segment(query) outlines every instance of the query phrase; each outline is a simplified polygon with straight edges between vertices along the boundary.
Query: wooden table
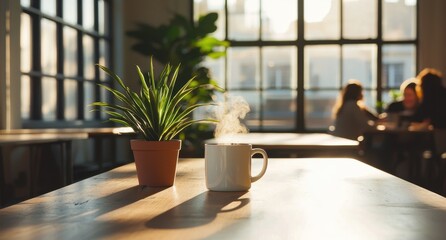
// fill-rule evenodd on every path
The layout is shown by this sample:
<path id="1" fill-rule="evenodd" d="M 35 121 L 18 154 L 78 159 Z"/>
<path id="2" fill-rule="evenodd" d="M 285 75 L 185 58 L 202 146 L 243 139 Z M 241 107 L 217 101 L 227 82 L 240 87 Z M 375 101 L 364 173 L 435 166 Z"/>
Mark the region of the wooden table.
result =
<path id="1" fill-rule="evenodd" d="M 34 153 L 39 152 L 43 146 L 47 146 L 51 144 L 60 145 L 62 150 L 62 156 L 61 160 L 65 170 L 62 185 L 70 184 L 73 180 L 73 163 L 71 149 L 71 144 L 72 140 L 81 140 L 94 139 L 94 160 L 96 161 L 99 171 L 103 171 L 104 167 L 103 151 L 105 139 L 114 138 L 118 136 L 129 135 L 133 136 L 135 134 L 131 128 L 123 127 L 108 127 L 106 128 L 56 128 L 34 129 L 16 129 L 0 130 L 0 206 L 5 203 L 5 185 L 9 178 L 8 170 L 10 169 L 9 159 L 3 159 L 3 148 L 6 146 L 12 147 L 25 146 L 29 147 L 32 158 L 35 158 Z M 39 159 L 33 159 L 28 162 L 30 170 L 34 169 L 35 163 Z M 117 149 L 113 141 L 106 151 Z M 33 179 L 32 173 L 28 181 L 31 185 Z M 32 186 L 30 190 L 30 195 L 34 196 Z M 117 160 L 115 154 L 111 154 L 114 156 L 113 161 Z"/>
<path id="2" fill-rule="evenodd" d="M 324 133 L 250 133 L 246 134 L 241 134 L 227 135 L 217 138 L 207 140 L 205 143 L 247 143 L 251 144 L 255 147 L 264 148 L 272 157 L 276 153 L 285 153 L 278 155 L 282 157 L 288 155 L 293 157 L 322 156 L 356 156 L 358 151 L 358 142 L 353 140 L 343 138 Z"/>
<path id="3" fill-rule="evenodd" d="M 73 140 L 84 139 L 88 138 L 86 134 L 78 133 L 24 133 L 20 134 L 0 134 L 0 207 L 5 201 L 5 189 L 9 171 L 5 171 L 10 169 L 10 162 L 9 158 L 4 159 L 4 147 L 14 148 L 20 146 L 30 147 L 30 157 L 29 164 L 30 176 L 28 179 L 30 186 L 30 196 L 34 196 L 33 183 L 35 180 L 35 174 L 36 162 L 40 159 L 37 153 L 45 146 L 52 145 L 59 145 L 61 150 L 61 165 L 64 168 L 62 184 L 65 185 L 72 183 L 73 179 L 73 163 L 71 155 L 71 143 Z"/>
<path id="4" fill-rule="evenodd" d="M 205 187 L 203 159 L 180 159 L 175 186 L 170 188 L 141 188 L 137 186 L 134 164 L 129 164 L 30 200 L 0 210 L 0 239 L 214 239 L 418 239 L 444 239 L 446 235 L 446 199 L 438 195 L 353 159 L 322 158 L 304 159 L 271 159 L 265 176 L 253 185 L 249 192 L 209 192 Z M 261 166 L 261 160 L 254 160 L 254 171 Z"/>
<path id="5" fill-rule="evenodd" d="M 86 139 L 94 139 L 94 158 L 97 163 L 99 170 L 102 171 L 104 167 L 103 150 L 104 152 L 104 139 L 114 139 L 120 136 L 136 136 L 135 132 L 129 127 L 106 127 L 104 128 L 56 128 L 34 129 L 20 129 L 0 130 L 0 138 L 4 137 L 8 137 L 13 139 L 15 135 L 16 136 L 24 135 L 25 137 L 34 134 L 42 135 L 67 136 L 82 136 Z M 107 148 L 107 152 L 111 150 L 116 148 L 113 141 L 111 145 Z M 113 159 L 114 162 L 117 159 Z"/>
<path id="6" fill-rule="evenodd" d="M 67 135 L 72 134 L 87 134 L 88 137 L 93 137 L 99 135 L 116 135 L 129 134 L 134 133 L 131 128 L 123 127 L 108 127 L 104 128 L 56 128 L 34 129 L 18 129 L 0 130 L 0 135 L 11 135 L 34 134 L 56 134 L 60 135 L 67 134 Z"/>

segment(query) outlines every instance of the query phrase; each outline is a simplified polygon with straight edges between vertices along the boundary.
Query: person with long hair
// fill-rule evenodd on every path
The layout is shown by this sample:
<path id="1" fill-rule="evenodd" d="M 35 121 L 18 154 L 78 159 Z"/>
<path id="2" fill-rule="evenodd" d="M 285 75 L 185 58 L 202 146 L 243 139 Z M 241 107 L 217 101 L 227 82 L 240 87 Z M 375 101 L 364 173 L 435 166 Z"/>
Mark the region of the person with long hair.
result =
<path id="1" fill-rule="evenodd" d="M 332 134 L 337 136 L 355 140 L 366 130 L 373 128 L 374 122 L 378 117 L 367 109 L 363 102 L 363 88 L 361 84 L 358 80 L 350 80 L 346 86 L 343 89 L 333 110 L 335 120 L 334 127 Z"/>
<path id="2" fill-rule="evenodd" d="M 412 129 L 420 129 L 427 128 L 431 126 L 437 129 L 446 129 L 446 89 L 443 84 L 442 79 L 442 73 L 436 69 L 430 68 L 425 68 L 419 73 L 417 77 L 418 83 L 418 93 L 421 100 L 421 103 L 416 114 L 416 118 L 420 123 L 411 125 Z"/>

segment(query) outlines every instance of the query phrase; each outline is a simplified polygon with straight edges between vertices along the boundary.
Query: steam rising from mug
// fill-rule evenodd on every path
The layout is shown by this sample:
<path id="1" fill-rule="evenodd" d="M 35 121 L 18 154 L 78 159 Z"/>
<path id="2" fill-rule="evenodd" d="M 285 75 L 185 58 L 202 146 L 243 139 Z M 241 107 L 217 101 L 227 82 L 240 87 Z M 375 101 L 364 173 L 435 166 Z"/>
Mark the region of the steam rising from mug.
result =
<path id="1" fill-rule="evenodd" d="M 246 115 L 250 110 L 249 104 L 240 96 L 232 96 L 227 98 L 226 102 L 220 103 L 215 112 L 216 118 L 220 121 L 216 126 L 214 134 L 216 138 L 225 135 L 229 134 L 244 133 L 249 132 L 245 125 L 240 122 L 240 120 L 245 118 Z"/>

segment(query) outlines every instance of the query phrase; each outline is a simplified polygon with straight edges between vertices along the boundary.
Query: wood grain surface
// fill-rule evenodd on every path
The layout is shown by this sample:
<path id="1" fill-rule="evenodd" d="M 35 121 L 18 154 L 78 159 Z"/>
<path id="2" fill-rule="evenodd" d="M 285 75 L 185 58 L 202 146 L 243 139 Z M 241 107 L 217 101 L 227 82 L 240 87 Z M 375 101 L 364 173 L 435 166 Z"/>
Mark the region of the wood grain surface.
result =
<path id="1" fill-rule="evenodd" d="M 443 197 L 352 159 L 325 158 L 289 159 L 270 159 L 268 169 L 264 177 L 253 184 L 249 192 L 210 192 L 205 187 L 204 159 L 180 159 L 175 186 L 168 188 L 142 188 L 137 185 L 134 164 L 129 164 L 52 192 L 0 210 L 0 239 L 274 239 L 446 239 L 446 201 Z M 253 162 L 253 173 L 260 168 L 261 160 L 256 158 Z"/>

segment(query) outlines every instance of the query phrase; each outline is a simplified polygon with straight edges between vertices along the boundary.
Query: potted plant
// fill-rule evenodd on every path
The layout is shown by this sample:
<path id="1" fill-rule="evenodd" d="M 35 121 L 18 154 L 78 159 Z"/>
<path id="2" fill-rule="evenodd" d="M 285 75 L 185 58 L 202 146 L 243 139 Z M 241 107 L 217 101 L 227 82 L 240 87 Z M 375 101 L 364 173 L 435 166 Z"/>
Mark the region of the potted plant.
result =
<path id="1" fill-rule="evenodd" d="M 132 49 L 145 56 L 151 56 L 161 64 L 171 63 L 175 66 L 181 62 L 181 68 L 179 72 L 177 88 L 183 85 L 184 81 L 189 79 L 193 76 L 195 76 L 193 84 L 218 84 L 211 76 L 209 69 L 202 65 L 206 58 L 217 59 L 226 55 L 225 49 L 230 45 L 228 41 L 220 40 L 211 35 L 218 29 L 216 24 L 218 17 L 218 13 L 212 12 L 198 18 L 194 22 L 180 14 L 174 14 L 172 18 L 168 23 L 157 26 L 153 26 L 143 23 L 136 24 L 135 29 L 127 32 L 127 35 L 135 40 Z M 202 152 L 202 140 L 211 137 L 212 130 L 208 124 L 195 124 L 180 134 L 180 138 L 184 140 L 183 145 L 195 156 Z M 202 88 L 194 91 L 183 99 L 189 103 L 210 102 L 215 94 L 214 89 L 208 88 Z"/>
<path id="2" fill-rule="evenodd" d="M 105 66 L 97 65 L 116 82 L 118 87 L 114 88 L 104 85 L 99 85 L 111 93 L 116 102 L 95 102 L 91 105 L 98 107 L 110 116 L 109 120 L 131 128 L 143 139 L 131 139 L 131 148 L 134 155 L 139 184 L 152 187 L 156 186 L 171 187 L 174 183 L 179 152 L 181 148 L 181 140 L 174 139 L 179 133 L 192 124 L 200 122 L 217 122 L 213 119 L 203 119 L 195 120 L 190 118 L 192 112 L 199 107 L 213 104 L 213 102 L 189 104 L 182 100 L 190 93 L 200 88 L 217 87 L 209 84 L 199 85 L 192 85 L 193 78 L 189 79 L 178 90 L 174 91 L 180 66 L 174 67 L 169 64 L 165 65 L 158 78 L 156 78 L 152 60 L 149 71 L 145 76 L 137 65 L 136 67 L 139 77 L 140 87 L 139 91 L 133 91 L 125 84 L 121 78 Z"/>

